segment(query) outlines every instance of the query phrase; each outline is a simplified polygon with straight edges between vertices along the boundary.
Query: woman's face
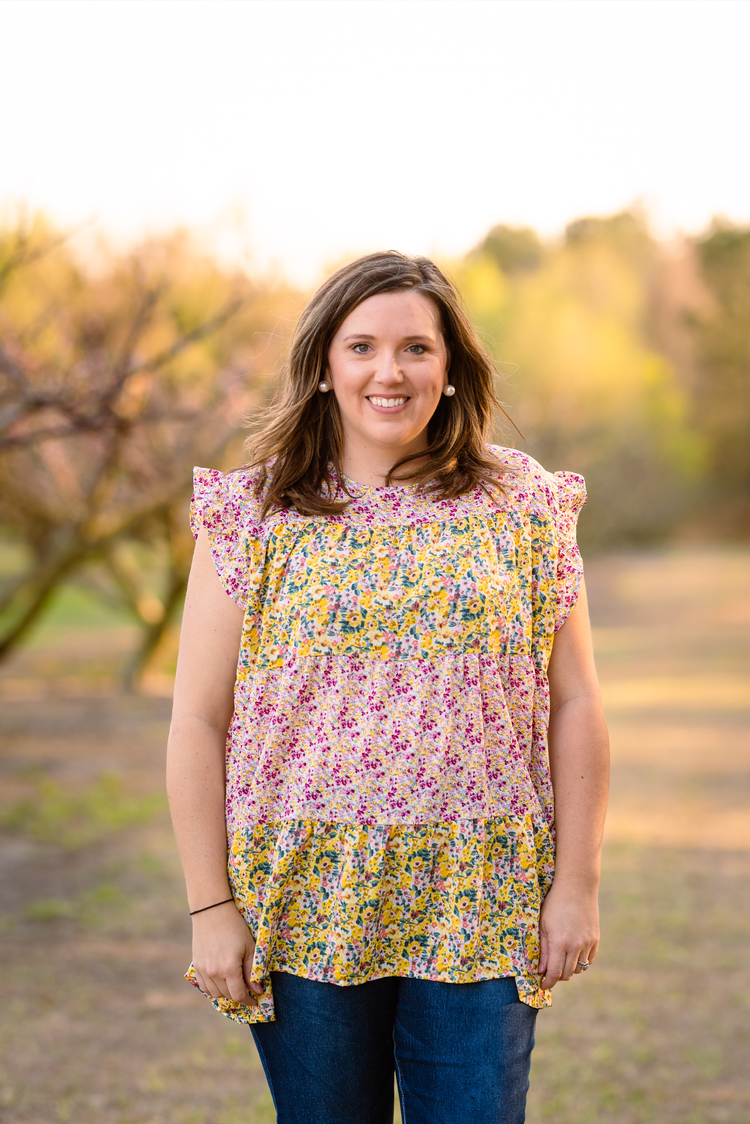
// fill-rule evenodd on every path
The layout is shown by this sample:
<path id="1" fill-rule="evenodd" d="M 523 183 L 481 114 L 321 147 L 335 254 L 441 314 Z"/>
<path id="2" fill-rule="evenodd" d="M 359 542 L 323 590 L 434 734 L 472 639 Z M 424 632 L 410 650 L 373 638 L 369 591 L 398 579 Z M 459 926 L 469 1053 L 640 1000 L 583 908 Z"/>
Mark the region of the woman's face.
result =
<path id="1" fill-rule="evenodd" d="M 430 299 L 418 292 L 407 290 L 374 295 L 358 305 L 341 324 L 329 347 L 327 379 L 337 400 L 343 422 L 345 460 L 373 457 L 378 461 L 390 461 L 386 468 L 405 455 L 421 451 L 427 447 L 426 427 L 437 406 L 447 379 L 448 354 L 441 330 L 437 308 Z"/>

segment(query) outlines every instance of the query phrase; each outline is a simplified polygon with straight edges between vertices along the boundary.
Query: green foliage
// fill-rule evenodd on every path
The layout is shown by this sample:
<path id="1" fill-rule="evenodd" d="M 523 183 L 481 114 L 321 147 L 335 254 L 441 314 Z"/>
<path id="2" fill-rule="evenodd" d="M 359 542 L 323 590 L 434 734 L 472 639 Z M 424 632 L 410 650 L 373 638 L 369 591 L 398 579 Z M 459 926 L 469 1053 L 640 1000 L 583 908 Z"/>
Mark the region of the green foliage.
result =
<path id="1" fill-rule="evenodd" d="M 698 376 L 695 397 L 696 424 L 704 435 L 707 451 L 707 482 L 708 500 L 723 529 L 734 528 L 747 536 L 750 532 L 750 229 L 737 228 L 724 223 L 715 223 L 713 229 L 696 243 L 702 274 L 712 299 L 712 306 L 693 321 L 699 355 Z"/>
<path id="2" fill-rule="evenodd" d="M 675 530 L 694 504 L 704 464 L 703 438 L 692 421 L 691 398 L 678 372 L 650 338 L 651 302 L 656 281 L 659 251 L 640 216 L 626 213 L 607 219 L 583 219 L 569 227 L 565 243 L 528 257 L 522 269 L 510 251 L 513 247 L 534 245 L 529 232 L 498 228 L 454 270 L 472 316 L 499 363 L 511 416 L 523 435 L 526 449 L 548 468 L 578 471 L 587 477 L 590 499 L 580 525 L 583 543 L 597 547 L 663 539 Z"/>
<path id="3" fill-rule="evenodd" d="M 74 850 L 101 840 L 112 833 L 132 825 L 146 822 L 166 806 L 162 794 L 150 794 L 138 797 L 127 794 L 120 778 L 106 773 L 88 788 L 78 791 L 66 791 L 57 782 L 44 778 L 37 780 L 33 794 L 19 801 L 4 811 L 0 817 L 0 824 L 7 830 L 58 845 L 69 850 Z M 50 900 L 36 904 L 43 915 L 46 910 L 50 917 L 62 915 L 54 912 L 58 907 Z"/>
<path id="4" fill-rule="evenodd" d="M 536 232 L 529 228 L 515 228 L 500 224 L 492 228 L 475 253 L 483 254 L 493 260 L 507 276 L 533 271 L 540 266 L 545 255 L 544 249 Z"/>

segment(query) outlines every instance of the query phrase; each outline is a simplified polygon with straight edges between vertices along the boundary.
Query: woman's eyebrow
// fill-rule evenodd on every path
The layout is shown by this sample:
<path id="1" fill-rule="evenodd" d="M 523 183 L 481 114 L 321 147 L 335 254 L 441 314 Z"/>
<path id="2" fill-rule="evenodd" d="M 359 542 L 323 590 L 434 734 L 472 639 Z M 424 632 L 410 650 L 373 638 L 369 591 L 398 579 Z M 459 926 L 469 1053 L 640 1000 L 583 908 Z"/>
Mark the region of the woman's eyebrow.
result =
<path id="1" fill-rule="evenodd" d="M 434 342 L 434 338 L 430 335 L 421 334 L 417 335 L 403 337 L 403 342 Z M 342 340 L 344 343 L 354 339 L 359 340 L 364 340 L 373 341 L 378 337 L 365 333 L 355 333 L 349 335 Z"/>

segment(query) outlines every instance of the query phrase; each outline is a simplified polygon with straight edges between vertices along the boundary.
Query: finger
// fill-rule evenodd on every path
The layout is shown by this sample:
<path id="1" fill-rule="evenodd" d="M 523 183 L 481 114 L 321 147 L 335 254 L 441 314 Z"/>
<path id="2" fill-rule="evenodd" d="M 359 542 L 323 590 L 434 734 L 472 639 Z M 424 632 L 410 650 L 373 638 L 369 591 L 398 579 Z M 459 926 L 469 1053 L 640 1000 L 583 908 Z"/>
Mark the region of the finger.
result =
<path id="1" fill-rule="evenodd" d="M 204 994 L 208 994 L 208 984 L 202 972 L 194 965 L 195 979 L 200 989 Z"/>
<path id="2" fill-rule="evenodd" d="M 575 974 L 580 974 L 587 970 L 593 963 L 596 957 L 598 949 L 598 944 L 593 944 L 586 949 L 582 950 L 579 955 L 576 963 Z"/>
<path id="3" fill-rule="evenodd" d="M 579 975 L 586 971 L 592 962 L 592 945 L 587 945 L 582 948 L 577 955 L 575 963 L 574 974 Z"/>
<path id="4" fill-rule="evenodd" d="M 564 950 L 552 948 L 549 953 L 549 958 L 545 974 L 541 982 L 542 989 L 550 989 L 556 985 L 562 977 L 566 959 Z"/>
<path id="5" fill-rule="evenodd" d="M 580 971 L 577 966 L 580 959 L 582 959 L 582 953 L 575 951 L 566 951 L 565 960 L 561 974 L 561 980 L 568 982 L 576 972 Z"/>
<path id="6" fill-rule="evenodd" d="M 226 988 L 229 994 L 228 997 L 236 1002 L 253 1005 L 257 1002 L 253 995 L 249 994 L 249 990 L 243 972 L 243 966 L 239 963 L 235 969 L 225 977 Z"/>
<path id="7" fill-rule="evenodd" d="M 538 969 L 538 973 L 540 977 L 544 978 L 547 972 L 549 957 L 549 941 L 543 928 L 540 932 L 540 953 Z"/>
<path id="8" fill-rule="evenodd" d="M 217 969 L 212 976 L 205 976 L 208 987 L 207 994 L 214 999 L 226 999 L 233 1002 L 255 1004 L 256 1000 L 248 994 L 244 979 L 237 970 L 233 975 L 228 969 L 226 975 Z"/>
<path id="9" fill-rule="evenodd" d="M 255 947 L 253 942 L 252 947 L 244 959 L 242 966 L 244 981 L 248 990 L 258 997 L 263 992 L 263 986 L 260 982 L 251 980 L 251 976 L 254 960 L 254 955 Z"/>
<path id="10" fill-rule="evenodd" d="M 204 973 L 203 977 L 205 985 L 204 990 L 205 994 L 214 999 L 227 998 L 224 995 L 219 982 L 211 976 L 206 973 Z"/>

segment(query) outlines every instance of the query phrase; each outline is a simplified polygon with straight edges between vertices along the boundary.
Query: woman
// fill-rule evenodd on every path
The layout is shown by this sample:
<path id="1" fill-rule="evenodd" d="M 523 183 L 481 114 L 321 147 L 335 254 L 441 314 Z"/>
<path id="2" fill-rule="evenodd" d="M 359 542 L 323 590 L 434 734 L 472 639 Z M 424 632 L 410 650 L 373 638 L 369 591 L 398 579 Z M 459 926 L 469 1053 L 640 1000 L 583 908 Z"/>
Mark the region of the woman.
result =
<path id="1" fill-rule="evenodd" d="M 607 738 L 596 680 L 574 523 L 585 498 L 582 478 L 565 472 L 551 475 L 522 453 L 485 445 L 495 406 L 494 374 L 451 285 L 431 261 L 387 251 L 344 266 L 322 286 L 299 319 L 284 387 L 242 473 L 197 470 L 192 519 L 197 543 L 185 608 L 169 747 L 168 788 L 194 925 L 192 980 L 226 1014 L 251 1026 L 282 1124 L 383 1124 L 392 1121 L 394 1066 L 405 1124 L 513 1124 L 523 1121 L 536 1014 L 558 982 L 586 970 L 597 956 L 599 855 L 607 787 Z"/>

